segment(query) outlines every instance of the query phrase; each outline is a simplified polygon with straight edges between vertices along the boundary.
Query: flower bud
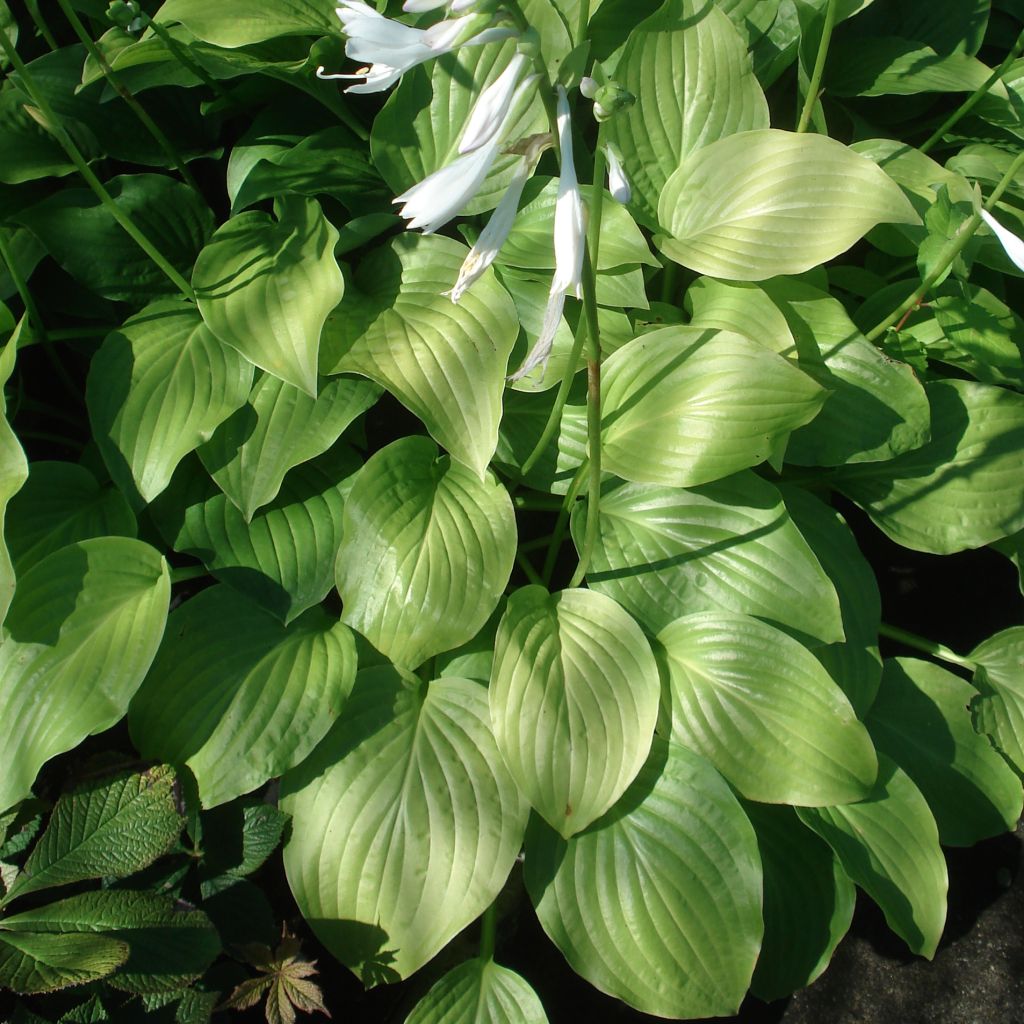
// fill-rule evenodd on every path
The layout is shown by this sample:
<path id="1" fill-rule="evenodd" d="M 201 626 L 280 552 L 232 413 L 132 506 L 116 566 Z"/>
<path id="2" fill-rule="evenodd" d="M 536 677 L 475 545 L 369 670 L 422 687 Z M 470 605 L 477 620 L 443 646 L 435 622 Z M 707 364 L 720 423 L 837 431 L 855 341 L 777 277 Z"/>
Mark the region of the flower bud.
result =
<path id="1" fill-rule="evenodd" d="M 617 82 L 613 80 L 595 90 L 593 95 L 594 103 L 594 116 L 600 122 L 605 121 L 622 111 L 627 109 L 635 103 L 635 96 Z"/>

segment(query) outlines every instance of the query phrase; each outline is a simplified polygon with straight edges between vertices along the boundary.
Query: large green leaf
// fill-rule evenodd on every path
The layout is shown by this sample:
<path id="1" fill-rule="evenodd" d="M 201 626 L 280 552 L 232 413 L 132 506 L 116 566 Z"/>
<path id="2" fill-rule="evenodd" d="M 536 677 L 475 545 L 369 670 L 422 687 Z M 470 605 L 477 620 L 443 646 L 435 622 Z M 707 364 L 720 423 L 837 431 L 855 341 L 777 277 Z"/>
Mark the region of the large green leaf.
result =
<path id="1" fill-rule="evenodd" d="M 789 516 L 778 490 L 752 473 L 745 472 L 693 489 L 622 483 L 607 487 L 601 498 L 599 531 L 586 579 L 589 587 L 615 599 L 653 634 L 683 614 L 716 610 L 749 614 L 830 643 L 844 638 L 839 601 L 835 588 Z M 581 546 L 585 520 L 585 505 L 573 510 L 572 527 L 577 546 Z"/>
<path id="2" fill-rule="evenodd" d="M 325 373 L 352 371 L 376 380 L 421 419 L 433 437 L 456 458 L 482 475 L 496 448 L 508 359 L 519 330 L 514 303 L 489 270 L 455 305 L 444 293 L 453 287 L 468 249 L 448 238 L 403 233 L 359 262 L 349 297 L 328 322 L 322 366 Z"/>
<path id="3" fill-rule="evenodd" d="M 436 445 L 428 438 L 413 435 L 392 443 L 372 457 L 357 475 L 345 505 L 344 536 L 337 560 L 337 587 L 344 603 L 343 619 L 397 665 L 413 670 L 432 656 L 465 643 L 477 633 L 494 610 L 511 574 L 517 542 L 513 505 L 505 487 L 489 472 L 482 481 L 470 470 L 446 456 L 439 458 Z"/>
<path id="4" fill-rule="evenodd" d="M 87 401 L 94 435 L 115 480 L 129 479 L 147 504 L 166 488 L 180 459 L 210 438 L 217 426 L 244 403 L 252 383 L 253 365 L 234 349 L 222 343 L 204 323 L 194 306 L 178 300 L 156 302 L 126 322 L 123 328 L 110 334 L 91 361 L 87 389 Z"/>
<path id="5" fill-rule="evenodd" d="M 825 970 L 837 945 L 849 928 L 854 911 L 855 889 L 830 848 L 800 822 L 792 808 L 759 804 L 745 804 L 745 811 L 755 827 L 764 875 L 764 938 L 751 986 L 753 992 L 766 1002 L 781 998 L 811 983 Z"/>
<path id="6" fill-rule="evenodd" d="M 356 650 L 351 632 L 319 608 L 311 609 L 287 627 L 250 600 L 225 585 L 207 588 L 170 615 L 166 636 L 148 676 L 131 702 L 128 719 L 134 744 L 144 756 L 189 766 L 196 779 L 203 806 L 216 806 L 252 790 L 300 763 L 313 749 L 339 715 L 356 676 Z"/>
<path id="7" fill-rule="evenodd" d="M 695 327 L 724 329 L 745 335 L 763 346 L 797 363 L 798 357 L 796 342 L 785 317 L 777 305 L 762 288 L 751 282 L 722 281 L 701 276 L 687 290 L 684 302 L 691 315 L 690 325 Z"/>
<path id="8" fill-rule="evenodd" d="M 312 35 L 317 37 L 338 31 L 338 23 L 333 15 L 334 3 L 329 0 L 219 0 L 212 4 L 202 0 L 167 0 L 156 14 L 156 20 L 164 24 L 176 21 L 183 23 L 197 38 L 225 47 L 239 47 L 285 35 Z"/>
<path id="9" fill-rule="evenodd" d="M 541 586 L 530 586 L 512 594 L 498 628 L 489 693 L 492 725 L 497 743 L 514 778 L 535 809 L 566 838 L 584 829 L 616 802 L 638 773 L 648 754 L 656 721 L 659 690 L 658 670 L 648 642 L 636 622 L 611 599 L 594 591 L 576 589 L 550 594 Z"/>
<path id="10" fill-rule="evenodd" d="M 685 748 L 657 739 L 645 767 L 617 805 L 583 833 L 566 841 L 534 818 L 527 836 L 524 878 L 542 926 L 575 970 L 599 989 L 646 1013 L 677 1019 L 735 1014 L 749 984 L 762 937 L 760 861 L 753 829 L 732 791 L 707 761 Z"/>
<path id="11" fill-rule="evenodd" d="M 768 127 L 769 115 L 766 100 L 753 72 L 743 39 L 729 19 L 711 0 L 669 0 L 631 32 L 616 70 L 616 79 L 638 99 L 635 105 L 609 122 L 608 132 L 623 154 L 625 171 L 633 187 L 633 203 L 638 217 L 650 227 L 658 223 L 659 198 L 666 182 L 687 155 L 716 140 L 740 132 Z"/>
<path id="12" fill-rule="evenodd" d="M 380 388 L 368 381 L 348 378 L 336 378 L 322 381 L 316 398 L 266 373 L 258 379 L 245 405 L 224 422 L 199 452 L 203 464 L 221 489 L 249 522 L 256 510 L 275 499 L 288 470 L 325 452 L 353 420 L 372 405 L 380 395 Z"/>
<path id="13" fill-rule="evenodd" d="M 87 934 L 67 935 L 27 932 L 12 933 L 0 930 L 0 985 L 20 994 L 44 993 L 95 981 L 108 976 L 128 959 L 129 946 L 117 937 Z"/>
<path id="14" fill-rule="evenodd" d="M 406 1020 L 406 1024 L 548 1024 L 548 1020 L 537 994 L 520 975 L 489 960 L 473 959 L 457 966 L 442 976 L 416 1005 Z"/>
<path id="15" fill-rule="evenodd" d="M 425 685 L 386 666 L 361 671 L 343 716 L 305 763 L 282 779 L 282 808 L 293 816 L 292 834 L 283 854 L 292 892 L 303 914 L 325 946 L 369 985 L 410 975 L 491 904 L 504 883 L 519 852 L 528 810 L 502 761 L 488 723 L 486 690 L 477 682 L 447 677 Z"/>
<path id="16" fill-rule="evenodd" d="M 780 630 L 752 617 L 722 611 L 687 615 L 672 622 L 658 634 L 667 673 L 665 716 L 675 740 L 705 756 L 747 798 L 764 802 L 814 806 L 844 804 L 862 799 L 870 792 L 878 772 L 870 737 L 843 693 L 809 651 Z"/>
<path id="17" fill-rule="evenodd" d="M 19 341 L 27 325 L 27 317 L 16 326 L 14 333 L 0 351 L 0 623 L 6 615 L 15 591 L 15 578 L 11 555 L 5 536 L 5 521 L 8 503 L 24 485 L 29 474 L 28 462 L 18 439 L 7 420 L 7 407 L 5 387 L 14 369 Z"/>
<path id="18" fill-rule="evenodd" d="M 980 692 L 971 705 L 975 725 L 979 730 L 991 736 L 996 746 L 1019 772 L 1024 776 L 1024 627 L 1012 627 L 996 634 L 979 644 L 970 654 L 970 660 L 976 665 L 973 682 Z"/>
<path id="19" fill-rule="evenodd" d="M 906 941 L 912 951 L 929 958 L 933 957 L 945 922 L 948 879 L 935 821 L 922 794 L 906 774 L 883 754 L 879 756 L 879 779 L 869 799 L 833 808 L 798 808 L 798 816 L 833 848 L 847 874 L 881 907 L 891 928 Z"/>
<path id="20" fill-rule="evenodd" d="M 134 539 L 104 537 L 71 544 L 40 561 L 21 578 L 5 623 L 7 635 L 0 644 L 0 748 L 3 752 L 3 770 L 0 774 L 0 806 L 5 808 L 28 795 L 38 769 L 49 758 L 74 747 L 87 736 L 110 727 L 121 718 L 154 657 L 165 623 L 170 594 L 169 574 L 163 558 L 150 546 Z"/>
<path id="21" fill-rule="evenodd" d="M 935 818 L 943 845 L 966 846 L 1014 828 L 1021 814 L 1023 797 L 1020 781 L 983 735 L 975 733 L 968 708 L 977 691 L 968 683 L 939 666 L 916 658 L 886 659 L 881 687 L 866 722 L 876 746 L 904 769 L 924 795 Z"/>
<path id="22" fill-rule="evenodd" d="M 630 481 L 689 487 L 717 480 L 764 461 L 772 452 L 774 442 L 790 430 L 814 418 L 827 394 L 811 378 L 781 357 L 745 337 L 730 331 L 684 327 L 668 327 L 640 336 L 619 349 L 606 361 L 602 377 L 603 467 Z"/>
<path id="23" fill-rule="evenodd" d="M 836 473 L 836 486 L 867 511 L 875 523 L 897 543 L 916 550 L 942 554 L 978 547 L 1011 534 L 1024 527 L 1024 476 L 1021 472 L 1020 450 L 1024 435 L 1024 397 L 998 387 L 959 380 L 941 380 L 925 385 L 931 408 L 931 442 L 888 462 L 849 466 Z"/>
<path id="24" fill-rule="evenodd" d="M 755 281 L 779 275 L 801 273 L 844 252 L 870 229 L 880 222 L 917 223 L 919 218 L 897 185 L 873 162 L 826 136 L 766 129 L 735 134 L 691 153 L 666 182 L 658 205 L 658 219 L 667 234 L 655 239 L 665 255 L 698 272 L 729 279 Z"/>
<path id="25" fill-rule="evenodd" d="M 192 277 L 203 319 L 216 336 L 259 367 L 315 397 L 317 392 L 317 363 L 321 332 L 327 316 L 343 297 L 344 283 L 332 250 L 339 233 L 324 216 L 316 200 L 295 196 L 282 196 L 275 202 L 276 220 L 260 210 L 236 215 L 221 226 L 199 256 Z"/>

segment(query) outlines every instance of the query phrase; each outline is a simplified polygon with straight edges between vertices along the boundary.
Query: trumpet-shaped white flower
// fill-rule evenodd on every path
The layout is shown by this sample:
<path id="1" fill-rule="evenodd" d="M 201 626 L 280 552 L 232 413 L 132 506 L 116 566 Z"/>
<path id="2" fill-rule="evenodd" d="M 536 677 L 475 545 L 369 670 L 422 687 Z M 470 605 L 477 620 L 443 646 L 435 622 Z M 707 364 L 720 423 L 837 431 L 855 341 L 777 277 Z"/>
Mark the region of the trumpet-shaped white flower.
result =
<path id="1" fill-rule="evenodd" d="M 1011 261 L 1024 272 L 1024 241 L 1014 233 L 1004 227 L 986 210 L 980 210 L 980 217 L 993 232 Z"/>
<path id="2" fill-rule="evenodd" d="M 614 199 L 621 204 L 627 204 L 631 197 L 631 187 L 613 147 L 607 144 L 604 148 L 607 161 L 608 179 L 608 185 L 609 191 Z"/>
<path id="3" fill-rule="evenodd" d="M 505 122 L 520 78 L 528 60 L 523 54 L 516 53 L 505 69 L 491 84 L 481 91 L 474 104 L 460 141 L 459 152 L 464 154 L 478 148 L 491 140 Z"/>

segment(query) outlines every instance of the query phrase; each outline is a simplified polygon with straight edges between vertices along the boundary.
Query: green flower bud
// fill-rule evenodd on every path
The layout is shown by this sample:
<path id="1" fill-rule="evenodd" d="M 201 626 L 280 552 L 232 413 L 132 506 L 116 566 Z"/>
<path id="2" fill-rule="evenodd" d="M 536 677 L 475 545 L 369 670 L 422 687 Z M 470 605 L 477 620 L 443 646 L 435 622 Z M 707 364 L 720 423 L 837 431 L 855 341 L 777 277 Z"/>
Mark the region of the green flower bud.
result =
<path id="1" fill-rule="evenodd" d="M 616 81 L 612 80 L 594 91 L 594 116 L 600 122 L 605 121 L 622 111 L 627 109 L 635 103 L 636 97 Z"/>

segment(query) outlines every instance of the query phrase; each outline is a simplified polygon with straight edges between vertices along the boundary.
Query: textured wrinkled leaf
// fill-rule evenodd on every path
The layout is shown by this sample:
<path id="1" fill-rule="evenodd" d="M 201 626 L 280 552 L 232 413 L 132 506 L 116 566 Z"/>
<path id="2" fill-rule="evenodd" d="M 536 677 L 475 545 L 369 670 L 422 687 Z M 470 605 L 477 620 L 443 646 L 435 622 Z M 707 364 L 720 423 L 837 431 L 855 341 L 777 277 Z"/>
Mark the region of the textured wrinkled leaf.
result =
<path id="1" fill-rule="evenodd" d="M 261 211 L 251 211 L 232 218 L 220 226 L 197 259 L 192 279 L 202 317 L 214 334 L 257 366 L 315 397 L 317 391 L 317 363 L 321 332 L 327 316 L 341 300 L 345 285 L 332 251 L 339 233 L 324 216 L 316 200 L 286 195 L 275 202 L 276 219 Z"/>
<path id="2" fill-rule="evenodd" d="M 549 1024 L 539 997 L 520 975 L 489 960 L 474 959 L 459 965 L 442 976 L 416 1005 L 406 1020 L 406 1024 Z"/>
<path id="3" fill-rule="evenodd" d="M 87 388 L 87 402 L 94 435 L 115 480 L 132 482 L 147 504 L 166 488 L 179 461 L 211 436 L 218 425 L 245 402 L 252 382 L 253 365 L 233 348 L 223 344 L 206 326 L 193 305 L 175 299 L 152 304 L 108 336 L 91 362 Z"/>
<path id="4" fill-rule="evenodd" d="M 611 599 L 594 591 L 576 589 L 550 594 L 541 586 L 530 586 L 512 594 L 498 628 L 489 692 L 491 719 L 497 743 L 516 782 L 536 810 L 561 834 L 568 837 L 585 828 L 613 805 L 636 775 L 647 757 L 654 729 L 660 684 L 651 648 L 636 622 Z"/>
<path id="5" fill-rule="evenodd" d="M 134 744 L 144 756 L 189 766 L 196 780 L 203 805 L 210 808 L 250 791 L 298 764 L 308 755 L 338 717 L 356 675 L 356 651 L 351 632 L 320 609 L 311 609 L 286 627 L 266 611 L 231 588 L 223 585 L 206 589 L 177 609 L 169 618 L 165 638 L 151 670 L 131 703 L 128 720 Z"/>
<path id="6" fill-rule="evenodd" d="M 0 807 L 6 808 L 28 795 L 38 769 L 51 757 L 74 747 L 87 736 L 110 727 L 121 718 L 154 657 L 165 624 L 170 594 L 169 574 L 164 560 L 153 547 L 133 539 L 105 537 L 70 544 L 45 558 L 22 576 L 5 623 L 7 634 L 0 646 L 0 748 L 3 752 L 3 770 L 0 774 Z"/>
<path id="7" fill-rule="evenodd" d="M 343 537 L 337 560 L 337 587 L 344 603 L 343 619 L 397 665 L 413 670 L 432 656 L 465 643 L 477 633 L 494 610 L 511 574 L 518 539 L 512 502 L 505 487 L 488 473 L 482 481 L 470 470 L 446 456 L 439 458 L 436 445 L 428 438 L 412 436 L 396 441 L 372 457 L 357 475 L 345 505 Z"/>
<path id="8" fill-rule="evenodd" d="M 13 933 L 0 930 L 0 982 L 4 987 L 21 994 L 43 993 L 92 982 L 108 976 L 127 960 L 129 949 L 126 943 L 114 937 L 88 934 L 66 935 L 27 932 Z"/>
<path id="9" fill-rule="evenodd" d="M 528 809 L 503 763 L 488 725 L 486 690 L 478 683 L 450 677 L 423 684 L 386 666 L 362 671 L 342 717 L 305 763 L 282 779 L 281 807 L 293 817 L 292 833 L 283 853 L 288 880 L 300 910 L 325 946 L 368 985 L 409 976 L 490 905 L 506 880 L 520 848 Z"/>
<path id="10" fill-rule="evenodd" d="M 508 359 L 519 330 L 514 303 L 489 270 L 455 305 L 442 293 L 452 288 L 468 249 L 448 238 L 404 233 L 360 261 L 350 285 L 351 304 L 347 299 L 328 322 L 322 362 L 325 373 L 352 372 L 374 379 L 421 419 L 433 437 L 458 460 L 482 475 L 496 448 Z"/>
<path id="11" fill-rule="evenodd" d="M 983 735 L 974 732 L 968 708 L 977 692 L 970 684 L 937 665 L 915 658 L 886 659 L 880 690 L 866 722 L 876 746 L 906 771 L 925 797 L 937 823 L 942 844 L 964 847 L 1014 828 L 1021 814 L 1023 797 L 1020 781 Z"/>
<path id="12" fill-rule="evenodd" d="M 762 936 L 760 863 L 754 830 L 730 788 L 706 760 L 685 748 L 657 739 L 645 767 L 617 805 L 582 834 L 565 841 L 534 817 L 527 835 L 524 879 L 542 926 L 575 971 L 597 988 L 646 1013 L 677 1019 L 735 1014 L 749 984 Z"/>
<path id="13" fill-rule="evenodd" d="M 616 351 L 606 362 L 602 374 L 603 467 L 629 481 L 689 487 L 717 480 L 764 461 L 771 454 L 773 443 L 788 431 L 814 418 L 826 396 L 822 388 L 788 361 L 737 333 L 689 327 L 668 327 L 640 336 Z"/>
<path id="14" fill-rule="evenodd" d="M 219 0 L 213 4 L 200 0 L 166 0 L 155 18 L 161 23 L 182 22 L 197 38 L 225 47 L 240 47 L 285 35 L 303 35 L 320 36 L 338 31 L 338 24 L 333 12 L 333 4 L 314 0 Z"/>
<path id="15" fill-rule="evenodd" d="M 638 217 L 650 226 L 658 224 L 659 197 L 666 182 L 687 155 L 712 142 L 735 133 L 769 126 L 769 114 L 765 97 L 753 73 L 742 37 L 729 19 L 711 0 L 670 0 L 631 32 L 614 76 L 638 99 L 634 107 L 610 120 L 608 132 L 623 154 L 625 171 L 633 189 L 633 205 Z"/>
<path id="16" fill-rule="evenodd" d="M 973 700 L 971 707 L 975 725 L 979 730 L 991 736 L 996 746 L 1019 772 L 1024 776 L 1024 627 L 1012 627 L 996 634 L 981 643 L 970 653 L 969 658 L 976 665 L 973 682 L 981 694 Z"/>
<path id="17" fill-rule="evenodd" d="M 667 234 L 655 239 L 665 255 L 698 272 L 728 279 L 754 281 L 782 274 L 799 274 L 844 252 L 875 225 L 883 222 L 918 223 L 918 217 L 898 186 L 874 163 L 827 136 L 765 129 L 741 133 L 715 142 L 689 155 L 666 182 L 658 205 L 658 219 Z"/>
<path id="18" fill-rule="evenodd" d="M 945 923 L 948 880 L 945 860 L 940 847 L 937 826 L 924 798 L 907 774 L 884 755 L 879 755 L 879 779 L 869 799 L 833 808 L 797 808 L 800 819 L 823 838 L 835 851 L 846 873 L 880 906 L 890 927 L 907 943 L 912 951 L 928 958 L 933 956 Z"/>

